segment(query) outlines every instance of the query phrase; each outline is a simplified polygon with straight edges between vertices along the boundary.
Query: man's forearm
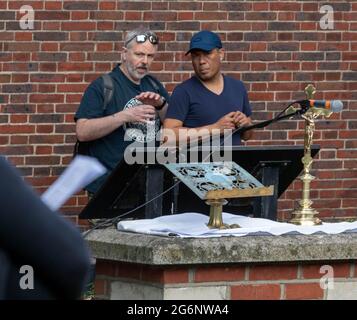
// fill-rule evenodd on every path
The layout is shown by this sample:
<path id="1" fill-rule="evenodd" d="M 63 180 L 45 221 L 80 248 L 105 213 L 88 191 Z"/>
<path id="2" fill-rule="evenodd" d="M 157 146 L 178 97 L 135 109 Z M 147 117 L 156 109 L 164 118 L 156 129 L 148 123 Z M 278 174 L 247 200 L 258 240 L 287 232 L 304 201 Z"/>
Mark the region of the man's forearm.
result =
<path id="1" fill-rule="evenodd" d="M 125 115 L 121 112 L 119 112 L 112 115 L 105 117 L 94 119 L 79 119 L 77 122 L 76 132 L 78 140 L 83 141 L 90 141 L 94 140 L 99 139 L 109 134 L 124 124 L 126 121 Z"/>
<path id="2" fill-rule="evenodd" d="M 213 125 L 204 126 L 195 128 L 182 127 L 168 128 L 164 128 L 164 141 L 172 144 L 183 143 L 191 144 L 197 141 L 201 141 L 205 140 L 209 138 L 214 134 L 220 134 L 220 130 L 215 128 Z"/>
<path id="3" fill-rule="evenodd" d="M 165 118 L 168 107 L 168 103 L 166 103 L 164 107 L 160 110 L 159 109 L 158 114 L 162 123 L 163 123 Z"/>

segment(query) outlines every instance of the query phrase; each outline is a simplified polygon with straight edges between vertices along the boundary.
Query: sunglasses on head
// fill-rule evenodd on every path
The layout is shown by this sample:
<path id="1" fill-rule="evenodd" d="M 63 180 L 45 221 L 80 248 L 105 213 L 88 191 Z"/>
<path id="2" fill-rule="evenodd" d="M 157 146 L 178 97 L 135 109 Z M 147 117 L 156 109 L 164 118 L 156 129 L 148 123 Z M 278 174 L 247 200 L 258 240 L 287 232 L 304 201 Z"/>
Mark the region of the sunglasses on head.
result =
<path id="1" fill-rule="evenodd" d="M 151 44 L 155 45 L 158 44 L 159 40 L 157 36 L 153 34 L 147 33 L 143 34 L 136 35 L 128 40 L 125 45 L 127 45 L 134 39 L 135 39 L 137 43 L 143 43 L 149 40 Z"/>

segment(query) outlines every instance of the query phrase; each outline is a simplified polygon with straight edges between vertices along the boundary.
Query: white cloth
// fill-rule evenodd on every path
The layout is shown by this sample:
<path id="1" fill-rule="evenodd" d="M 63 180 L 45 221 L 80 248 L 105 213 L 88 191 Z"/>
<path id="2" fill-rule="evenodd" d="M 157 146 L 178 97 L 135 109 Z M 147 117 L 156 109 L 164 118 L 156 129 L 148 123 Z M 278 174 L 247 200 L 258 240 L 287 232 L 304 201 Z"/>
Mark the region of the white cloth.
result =
<path id="1" fill-rule="evenodd" d="M 224 223 L 229 224 L 238 224 L 242 228 L 226 229 L 211 229 L 207 227 L 209 217 L 205 215 L 197 213 L 185 213 L 179 214 L 163 216 L 152 219 L 148 219 L 124 221 L 119 222 L 117 226 L 118 230 L 129 231 L 139 233 L 166 236 L 175 236 L 184 238 L 191 237 L 199 238 L 210 237 L 233 236 L 260 235 L 266 235 L 301 234 L 308 235 L 320 232 L 327 234 L 338 234 L 346 231 L 357 232 L 357 222 L 324 223 L 317 226 L 298 226 L 293 224 L 273 221 L 268 219 L 254 218 L 226 213 L 222 214 Z"/>

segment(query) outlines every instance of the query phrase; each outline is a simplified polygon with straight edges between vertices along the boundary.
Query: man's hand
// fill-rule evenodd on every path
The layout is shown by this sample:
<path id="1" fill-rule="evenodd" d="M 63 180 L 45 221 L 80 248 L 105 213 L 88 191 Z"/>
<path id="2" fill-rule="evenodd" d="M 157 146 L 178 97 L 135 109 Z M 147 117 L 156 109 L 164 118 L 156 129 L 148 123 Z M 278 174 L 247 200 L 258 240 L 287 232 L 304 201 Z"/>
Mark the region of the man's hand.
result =
<path id="1" fill-rule="evenodd" d="M 250 118 L 249 118 L 243 113 L 239 111 L 236 111 L 234 117 L 233 116 L 233 121 L 236 127 L 243 127 L 251 125 L 251 123 Z"/>
<path id="2" fill-rule="evenodd" d="M 141 122 L 146 123 L 155 119 L 156 113 L 155 109 L 152 105 L 148 105 L 145 104 L 137 106 L 125 110 L 120 112 L 122 112 L 124 116 L 125 122 Z"/>
<path id="3" fill-rule="evenodd" d="M 215 123 L 212 125 L 212 129 L 217 129 L 221 130 L 228 129 L 235 129 L 235 125 L 234 118 L 236 114 L 236 112 L 230 112 L 221 118 Z"/>
<path id="4" fill-rule="evenodd" d="M 160 107 L 163 103 L 164 100 L 163 99 L 160 94 L 152 92 L 142 92 L 142 93 L 136 96 L 135 98 L 142 102 L 143 104 L 150 105 L 156 107 Z"/>

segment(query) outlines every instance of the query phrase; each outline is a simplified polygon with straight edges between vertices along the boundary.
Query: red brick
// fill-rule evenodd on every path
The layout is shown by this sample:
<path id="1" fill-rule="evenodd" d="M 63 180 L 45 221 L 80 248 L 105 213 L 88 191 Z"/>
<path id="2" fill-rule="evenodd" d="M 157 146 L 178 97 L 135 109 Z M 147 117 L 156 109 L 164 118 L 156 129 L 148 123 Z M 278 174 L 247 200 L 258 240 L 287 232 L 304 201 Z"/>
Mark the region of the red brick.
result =
<path id="1" fill-rule="evenodd" d="M 26 123 L 28 119 L 28 116 L 26 115 L 11 115 L 10 118 L 10 123 Z"/>
<path id="2" fill-rule="evenodd" d="M 93 64 L 91 63 L 86 62 L 80 63 L 74 63 L 64 62 L 58 64 L 58 70 L 63 72 L 64 71 L 91 71 L 93 68 Z"/>
<path id="3" fill-rule="evenodd" d="M 161 11 L 163 12 L 155 11 L 152 11 L 148 12 L 144 12 L 143 15 L 143 20 L 158 21 L 176 21 L 177 19 L 177 13 L 175 12 Z"/>
<path id="4" fill-rule="evenodd" d="M 297 266 L 291 265 L 275 265 L 273 266 L 253 266 L 249 268 L 249 279 L 250 281 L 261 280 L 279 280 L 296 279 L 297 277 Z"/>
<path id="5" fill-rule="evenodd" d="M 66 97 L 65 102 L 72 103 L 79 103 L 81 101 L 82 95 L 83 94 L 66 94 Z"/>
<path id="6" fill-rule="evenodd" d="M 1 154 L 12 155 L 23 155 L 32 154 L 34 149 L 32 146 L 16 146 L 12 145 L 14 146 L 1 146 L 0 149 Z"/>
<path id="7" fill-rule="evenodd" d="M 301 50 L 304 51 L 316 51 L 317 46 L 316 43 L 301 43 L 300 46 L 301 46 Z"/>
<path id="8" fill-rule="evenodd" d="M 55 177 L 27 177 L 26 180 L 29 184 L 35 187 L 39 186 L 43 186 L 45 187 L 50 185 L 55 181 Z M 25 164 L 28 165 L 30 164 L 35 165 L 45 165 L 46 163 L 59 164 L 59 161 L 54 161 L 56 159 L 51 159 L 52 161 L 47 161 L 52 157 L 46 157 L 43 156 L 39 157 L 26 157 L 25 160 Z"/>
<path id="9" fill-rule="evenodd" d="M 292 77 L 292 74 L 291 73 L 281 72 L 280 73 L 276 73 L 276 77 L 277 81 L 291 81 Z"/>
<path id="10" fill-rule="evenodd" d="M 271 2 L 270 5 L 270 10 L 277 11 L 295 11 L 299 12 L 301 9 L 301 4 L 299 3 L 287 2 L 283 1 L 281 2 Z"/>
<path id="11" fill-rule="evenodd" d="M 267 89 L 267 84 L 263 83 L 253 83 L 251 87 L 251 90 L 254 91 L 266 91 Z M 262 65 L 261 68 L 263 68 Z"/>
<path id="12" fill-rule="evenodd" d="M 141 10 L 150 10 L 151 8 L 151 3 L 147 1 L 134 2 L 128 1 L 119 1 L 121 2 L 117 2 L 117 9 L 122 10 Z"/>
<path id="13" fill-rule="evenodd" d="M 209 282 L 230 281 L 236 281 L 243 280 L 245 275 L 245 267 L 206 267 L 202 268 L 197 268 L 195 271 L 194 282 Z"/>
<path id="14" fill-rule="evenodd" d="M 59 84 L 57 87 L 57 92 L 84 92 L 87 86 L 87 84 Z"/>
<path id="15" fill-rule="evenodd" d="M 269 4 L 268 2 L 258 3 L 260 2 L 256 3 L 254 1 L 253 6 L 253 10 L 256 11 L 268 11 L 269 9 Z"/>
<path id="16" fill-rule="evenodd" d="M 258 92 L 254 92 L 249 94 L 249 97 L 251 101 L 273 101 L 274 99 L 274 95 L 273 93 L 269 93 L 265 92 L 264 93 Z"/>
<path id="17" fill-rule="evenodd" d="M 11 52 L 16 51 L 27 52 L 32 51 L 30 52 L 35 52 L 39 50 L 39 43 L 23 42 L 18 42 L 20 43 L 14 42 L 7 42 L 9 43 L 4 43 L 4 51 L 9 51 Z"/>
<path id="18" fill-rule="evenodd" d="M 35 149 L 35 154 L 44 155 L 48 155 L 52 154 L 53 148 L 52 146 L 37 146 Z"/>
<path id="19" fill-rule="evenodd" d="M 140 276 L 140 280 L 148 282 L 159 283 L 163 284 L 168 283 L 188 283 L 188 269 L 176 269 L 174 268 L 164 269 L 160 267 L 143 266 L 141 270 Z"/>
<path id="20" fill-rule="evenodd" d="M 216 22 L 201 22 L 201 29 L 206 30 L 207 28 L 207 30 L 211 29 L 214 30 L 218 29 L 218 23 Z"/>
<path id="21" fill-rule="evenodd" d="M 218 3 L 216 3 L 204 2 L 203 5 L 203 11 L 214 11 L 218 10 L 219 6 Z"/>
<path id="22" fill-rule="evenodd" d="M 59 47 L 59 44 L 57 43 L 41 43 L 41 51 L 57 51 Z"/>
<path id="23" fill-rule="evenodd" d="M 293 21 L 295 18 L 295 13 L 293 12 L 279 12 L 278 15 L 278 21 Z"/>
<path id="24" fill-rule="evenodd" d="M 102 10 L 114 10 L 116 6 L 116 5 L 115 1 L 101 1 L 99 4 L 99 9 Z"/>
<path id="25" fill-rule="evenodd" d="M 163 275 L 163 283 L 167 284 L 168 283 L 187 283 L 188 281 L 188 269 L 165 269 Z"/>
<path id="26" fill-rule="evenodd" d="M 169 3 L 167 2 L 152 2 L 152 10 L 168 10 L 169 7 Z"/>
<path id="27" fill-rule="evenodd" d="M 8 8 L 10 9 L 14 9 L 19 10 L 22 6 L 27 5 L 31 6 L 34 9 L 43 9 L 43 6 L 45 1 L 31 0 L 33 1 L 8 1 Z"/>
<path id="28" fill-rule="evenodd" d="M 45 9 L 48 10 L 61 10 L 62 8 L 62 2 L 56 1 L 45 1 Z"/>
<path id="29" fill-rule="evenodd" d="M 36 134 L 38 135 L 31 135 L 30 138 L 30 144 L 50 144 L 63 143 L 63 135 L 42 135 Z"/>
<path id="30" fill-rule="evenodd" d="M 99 296 L 107 295 L 108 293 L 108 288 L 109 284 L 107 280 L 100 279 L 96 279 L 95 282 L 95 289 L 94 287 L 95 294 L 96 296 L 101 295 Z"/>
<path id="31" fill-rule="evenodd" d="M 116 276 L 116 267 L 115 262 L 105 260 L 97 259 L 96 264 L 96 275 L 100 275 L 105 276 L 112 277 Z"/>
<path id="32" fill-rule="evenodd" d="M 84 30 L 88 31 L 95 30 L 96 25 L 95 22 L 63 22 L 62 25 L 62 30 L 72 31 L 77 30 Z"/>
<path id="33" fill-rule="evenodd" d="M 301 299 L 305 300 L 308 299 L 322 299 L 323 297 L 323 290 L 322 288 L 321 290 L 320 283 L 300 283 L 292 284 L 288 283 L 290 284 L 285 284 L 285 289 L 286 299 L 296 300 Z"/>
<path id="34" fill-rule="evenodd" d="M 52 133 L 53 131 L 54 126 L 52 125 L 37 125 L 36 130 L 37 133 Z"/>
<path id="35" fill-rule="evenodd" d="M 1 125 L 0 128 L 0 134 L 4 134 L 21 133 L 34 133 L 35 131 L 35 126 L 26 124 L 27 125 Z"/>
<path id="36" fill-rule="evenodd" d="M 77 197 L 78 205 L 83 206 L 87 205 L 88 203 L 88 199 L 85 195 L 84 197 Z"/>
<path id="37" fill-rule="evenodd" d="M 280 299 L 281 293 L 280 284 L 248 284 L 246 285 L 236 285 L 231 287 L 231 299 L 234 300 L 276 300 Z"/>
<path id="38" fill-rule="evenodd" d="M 258 51 L 266 51 L 267 47 L 267 45 L 263 43 L 251 43 L 250 47 L 251 51 L 255 52 Z M 251 70 L 255 70 L 253 67 Z"/>
<path id="39" fill-rule="evenodd" d="M 113 44 L 111 43 L 98 43 L 97 46 L 97 51 L 112 51 L 113 49 Z"/>
<path id="40" fill-rule="evenodd" d="M 34 38 L 32 38 L 32 33 L 28 32 L 16 32 L 15 35 L 15 41 L 30 41 Z"/>
<path id="41" fill-rule="evenodd" d="M 7 145 L 9 142 L 9 137 L 7 136 L 0 136 L 0 145 Z M 21 138 L 23 137 L 21 136 L 20 136 Z M 16 142 L 13 143 L 16 144 Z M 26 141 L 25 143 L 27 143 Z M 20 144 L 22 144 L 21 142 Z"/>
<path id="42" fill-rule="evenodd" d="M 88 19 L 89 15 L 89 13 L 87 12 L 83 12 L 73 11 L 71 14 L 71 20 L 81 20 Z"/>
<path id="43" fill-rule="evenodd" d="M 29 142 L 28 136 L 24 136 L 20 135 L 21 136 L 13 135 L 12 135 L 10 140 L 11 144 L 28 144 L 28 140 Z M 7 144 L 7 142 L 5 143 L 0 143 L 3 144 Z M 2 138 L 6 138 L 8 137 L 4 137 Z M 8 139 L 5 140 L 8 141 Z"/>
<path id="44" fill-rule="evenodd" d="M 355 208 L 356 206 L 356 199 L 343 199 L 342 203 L 342 207 L 347 208 L 352 207 L 350 208 Z M 357 181 L 355 181 L 356 186 L 357 185 Z"/>
<path id="45" fill-rule="evenodd" d="M 122 263 L 121 264 L 117 264 L 115 267 L 115 275 L 116 277 L 125 278 L 130 278 L 139 280 L 141 279 L 142 267 L 138 265 Z"/>
<path id="46" fill-rule="evenodd" d="M 142 17 L 143 13 L 141 12 L 125 12 L 125 20 L 142 20 Z"/>
<path id="47" fill-rule="evenodd" d="M 227 12 L 195 12 L 194 17 L 195 20 L 211 20 L 213 21 L 217 20 L 221 21 L 227 19 Z"/>
<path id="48" fill-rule="evenodd" d="M 54 94 L 50 95 L 46 94 L 31 94 L 30 97 L 30 102 L 33 103 L 38 103 L 53 102 L 55 103 L 60 102 L 64 102 L 64 96 L 59 94 Z"/>

